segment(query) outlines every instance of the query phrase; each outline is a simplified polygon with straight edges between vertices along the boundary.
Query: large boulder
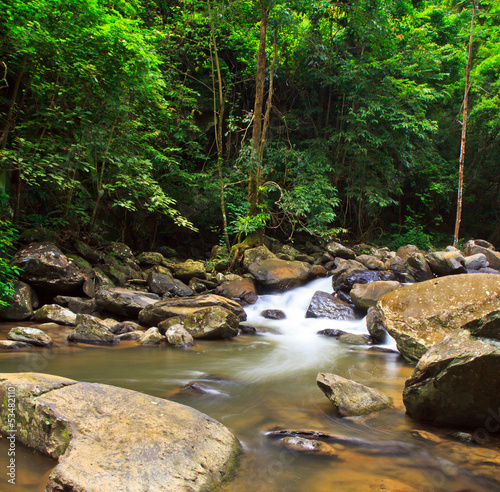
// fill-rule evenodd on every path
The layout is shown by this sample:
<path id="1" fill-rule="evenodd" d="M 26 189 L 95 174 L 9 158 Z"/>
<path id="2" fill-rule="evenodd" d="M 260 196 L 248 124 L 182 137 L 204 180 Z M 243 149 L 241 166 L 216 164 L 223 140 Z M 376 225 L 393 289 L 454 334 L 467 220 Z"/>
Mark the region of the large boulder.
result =
<path id="1" fill-rule="evenodd" d="M 34 290 L 26 283 L 19 281 L 14 281 L 13 284 L 14 294 L 12 298 L 9 302 L 9 305 L 0 307 L 0 319 L 19 321 L 29 319 L 33 314 L 34 308 L 38 307 L 38 299 Z"/>
<path id="2" fill-rule="evenodd" d="M 77 315 L 69 309 L 67 309 L 59 305 L 55 304 L 47 304 L 41 308 L 36 311 L 33 316 L 34 320 L 41 323 L 47 322 L 51 322 L 60 324 L 65 325 L 70 325 L 74 326 L 76 322 Z"/>
<path id="3" fill-rule="evenodd" d="M 175 278 L 169 273 L 164 273 L 152 271 L 148 275 L 148 285 L 150 291 L 159 295 L 162 296 L 167 293 L 169 293 L 175 296 L 182 297 L 193 295 L 193 290 L 186 285 L 180 280 Z"/>
<path id="4" fill-rule="evenodd" d="M 0 374 L 0 398 L 5 404 L 1 409 L 0 430 L 5 437 L 11 435 L 7 414 L 11 404 L 17 417 L 15 421 L 16 440 L 59 461 L 48 477 L 47 491 L 82 491 L 94 492 L 109 491 L 120 492 L 139 491 L 158 492 L 168 490 L 202 491 L 211 490 L 228 476 L 236 463 L 240 448 L 238 441 L 225 426 L 198 411 L 183 405 L 129 390 L 101 384 L 85 383 L 49 375 L 29 373 Z"/>
<path id="5" fill-rule="evenodd" d="M 481 319 L 500 308 L 500 275 L 478 274 L 472 275 L 460 274 L 426 281 L 406 286 L 383 296 L 376 306 L 387 332 L 395 339 L 400 353 L 410 362 L 417 362 L 429 348 L 448 333 L 469 323 Z"/>
<path id="6" fill-rule="evenodd" d="M 275 291 L 285 291 L 305 284 L 311 278 L 309 273 L 310 267 L 308 264 L 277 259 L 270 259 L 259 262 L 250 264 L 248 270 L 260 284 L 268 290 Z"/>
<path id="7" fill-rule="evenodd" d="M 50 347 L 52 344 L 52 339 L 42 330 L 36 328 L 19 326 L 11 329 L 7 335 L 7 339 L 18 342 L 22 342 L 37 346 L 46 347 Z"/>
<path id="8" fill-rule="evenodd" d="M 489 430 L 489 424 L 499 418 L 495 413 L 500 407 L 500 346 L 481 339 L 474 339 L 467 330 L 455 330 L 447 335 L 438 342 L 420 359 L 411 378 L 406 381 L 403 398 L 407 413 L 410 417 L 433 424 L 475 429 L 482 428 Z"/>
<path id="9" fill-rule="evenodd" d="M 216 290 L 216 294 L 223 296 L 236 301 L 243 305 L 254 304 L 258 298 L 255 283 L 251 278 L 242 278 L 241 279 L 223 282 Z"/>
<path id="10" fill-rule="evenodd" d="M 355 283 L 350 292 L 350 296 L 356 307 L 367 310 L 369 308 L 375 306 L 378 300 L 386 294 L 396 289 L 400 288 L 401 284 L 396 281 L 374 281 L 374 282 L 363 284 Z"/>
<path id="11" fill-rule="evenodd" d="M 243 308 L 236 302 L 221 296 L 210 294 L 203 294 L 203 295 L 163 300 L 144 308 L 139 314 L 138 318 L 140 323 L 147 326 L 157 326 L 162 321 L 169 318 L 177 316 L 186 316 L 207 307 L 218 306 L 225 308 L 232 312 L 242 321 L 246 320 L 246 314 Z"/>
<path id="12" fill-rule="evenodd" d="M 108 289 L 102 289 L 96 292 L 95 298 L 97 307 L 101 309 L 118 315 L 122 317 L 129 317 L 136 318 L 141 310 L 148 306 L 152 305 L 160 300 L 159 296 L 155 294 L 127 289 L 121 288 L 112 288 Z"/>
<path id="13" fill-rule="evenodd" d="M 313 295 L 305 316 L 307 318 L 321 318 L 341 320 L 352 320 L 356 319 L 356 314 L 354 308 L 345 302 L 333 295 L 326 292 L 318 291 Z"/>
<path id="14" fill-rule="evenodd" d="M 378 391 L 351 380 L 349 380 L 337 375 L 328 373 L 319 373 L 317 377 L 317 384 L 334 406 L 336 413 L 341 417 L 355 416 L 364 415 L 387 408 L 392 405 L 389 397 Z"/>
<path id="15" fill-rule="evenodd" d="M 38 289 L 51 292 L 69 292 L 73 291 L 82 285 L 85 279 L 84 275 L 79 268 L 64 255 L 59 248 L 52 244 L 48 243 L 33 243 L 25 248 L 18 251 L 12 260 L 12 264 L 21 269 L 20 278 L 30 285 Z"/>
<path id="16" fill-rule="evenodd" d="M 158 327 L 161 333 L 166 333 L 173 326 L 180 325 L 195 339 L 229 339 L 238 335 L 239 318 L 232 312 L 220 306 L 214 306 L 199 310 L 188 315 L 184 316 L 170 318 L 160 323 Z"/>

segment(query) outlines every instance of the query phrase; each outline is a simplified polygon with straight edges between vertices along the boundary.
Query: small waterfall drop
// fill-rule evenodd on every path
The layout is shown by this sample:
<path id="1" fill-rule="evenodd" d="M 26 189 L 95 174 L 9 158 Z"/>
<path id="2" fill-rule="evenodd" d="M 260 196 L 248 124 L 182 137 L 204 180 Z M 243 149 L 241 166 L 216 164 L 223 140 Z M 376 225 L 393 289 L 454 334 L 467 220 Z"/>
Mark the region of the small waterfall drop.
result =
<path id="1" fill-rule="evenodd" d="M 270 372 L 276 376 L 280 373 L 300 371 L 311 367 L 320 365 L 343 353 L 349 347 L 335 339 L 317 334 L 317 332 L 326 329 L 337 329 L 354 334 L 367 334 L 366 317 L 358 320 L 341 320 L 310 318 L 305 317 L 308 307 L 313 296 L 316 291 L 332 293 L 332 277 L 316 279 L 304 286 L 282 293 L 276 294 L 262 295 L 255 304 L 245 308 L 247 319 L 245 323 L 263 331 L 265 339 L 272 343 L 274 347 L 268 358 L 245 375 L 257 379 L 268 376 Z M 264 318 L 261 314 L 264 310 L 282 310 L 286 314 L 286 319 L 276 320 Z M 387 343 L 382 346 L 387 348 L 396 349 L 393 338 L 388 337 Z"/>

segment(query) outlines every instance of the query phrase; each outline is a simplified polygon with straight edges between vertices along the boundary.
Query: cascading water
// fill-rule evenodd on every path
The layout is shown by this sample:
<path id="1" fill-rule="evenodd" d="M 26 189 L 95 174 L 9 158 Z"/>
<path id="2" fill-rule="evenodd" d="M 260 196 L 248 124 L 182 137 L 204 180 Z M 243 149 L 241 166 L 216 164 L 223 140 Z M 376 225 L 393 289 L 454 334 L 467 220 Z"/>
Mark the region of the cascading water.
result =
<path id="1" fill-rule="evenodd" d="M 273 373 L 280 372 L 300 371 L 315 366 L 321 366 L 321 362 L 329 360 L 344 348 L 336 340 L 317 334 L 320 330 L 331 329 L 337 329 L 350 333 L 362 335 L 367 334 L 366 323 L 366 318 L 355 320 L 341 320 L 306 318 L 306 313 L 311 300 L 316 291 L 332 292 L 332 278 L 328 277 L 315 280 L 304 286 L 279 294 L 262 295 L 255 304 L 246 308 L 247 318 L 246 324 L 253 326 L 265 331 L 265 337 L 274 341 L 275 345 L 272 354 L 251 372 L 254 378 L 269 376 L 269 371 L 272 367 Z M 264 318 L 261 313 L 266 310 L 281 310 L 287 318 L 277 320 Z M 383 347 L 397 349 L 394 341 L 389 335 Z"/>

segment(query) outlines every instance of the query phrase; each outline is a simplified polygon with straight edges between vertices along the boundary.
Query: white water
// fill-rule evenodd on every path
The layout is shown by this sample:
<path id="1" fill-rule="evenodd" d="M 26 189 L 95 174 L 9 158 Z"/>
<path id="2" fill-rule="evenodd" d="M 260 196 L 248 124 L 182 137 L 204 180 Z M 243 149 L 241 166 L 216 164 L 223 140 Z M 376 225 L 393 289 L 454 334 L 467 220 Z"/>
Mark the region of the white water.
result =
<path id="1" fill-rule="evenodd" d="M 317 332 L 326 329 L 336 329 L 355 334 L 368 334 L 366 326 L 366 318 L 354 321 L 311 318 L 305 318 L 306 311 L 315 292 L 320 291 L 332 293 L 332 279 L 329 277 L 316 280 L 306 285 L 284 293 L 260 296 L 256 303 L 246 308 L 247 318 L 246 324 L 265 330 L 263 337 L 273 343 L 274 349 L 267 359 L 257 366 L 245 372 L 246 377 L 257 379 L 269 376 L 270 371 L 274 374 L 295 371 L 300 371 L 332 359 L 346 349 L 346 345 L 336 340 L 326 336 L 318 335 Z M 272 320 L 264 318 L 260 313 L 269 309 L 282 310 L 287 318 L 280 320 Z M 383 347 L 397 350 L 394 340 L 388 336 L 386 342 Z"/>

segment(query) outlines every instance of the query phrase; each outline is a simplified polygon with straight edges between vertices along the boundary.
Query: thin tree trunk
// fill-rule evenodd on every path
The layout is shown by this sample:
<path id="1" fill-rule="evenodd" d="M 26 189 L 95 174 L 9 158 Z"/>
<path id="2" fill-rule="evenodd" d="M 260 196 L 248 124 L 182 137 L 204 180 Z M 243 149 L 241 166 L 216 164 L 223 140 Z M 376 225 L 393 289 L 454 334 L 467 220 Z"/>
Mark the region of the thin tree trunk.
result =
<path id="1" fill-rule="evenodd" d="M 465 156 L 466 135 L 467 125 L 468 98 L 470 87 L 469 81 L 470 75 L 472 55 L 473 34 L 476 6 L 476 2 L 473 0 L 473 6 L 471 23 L 466 71 L 466 78 L 463 105 L 463 114 L 461 140 L 461 144 L 459 164 L 459 181 L 458 186 L 457 209 L 453 246 L 457 247 L 458 243 L 460 226 L 462 213 L 463 187 L 463 180 Z"/>

